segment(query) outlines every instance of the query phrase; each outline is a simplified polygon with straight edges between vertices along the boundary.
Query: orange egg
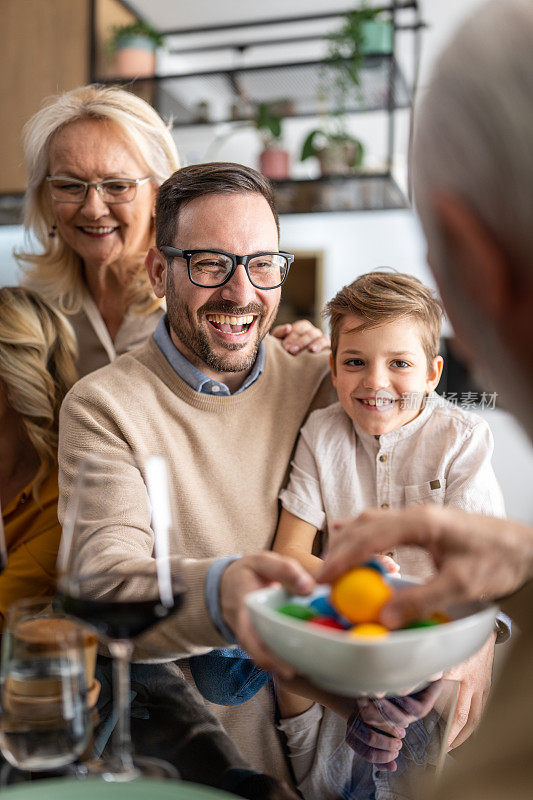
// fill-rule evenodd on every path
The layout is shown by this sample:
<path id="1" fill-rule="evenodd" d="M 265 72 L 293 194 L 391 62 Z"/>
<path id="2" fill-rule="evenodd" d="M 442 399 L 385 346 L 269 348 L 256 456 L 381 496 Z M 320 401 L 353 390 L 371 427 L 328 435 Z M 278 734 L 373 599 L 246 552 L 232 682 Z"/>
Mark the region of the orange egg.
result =
<path id="1" fill-rule="evenodd" d="M 348 631 L 348 635 L 350 638 L 354 638 L 358 636 L 371 637 L 382 637 L 389 634 L 389 630 L 384 626 L 378 623 L 363 623 L 353 627 Z"/>
<path id="2" fill-rule="evenodd" d="M 333 583 L 331 591 L 331 601 L 337 611 L 353 623 L 377 622 L 381 608 L 391 596 L 392 590 L 377 570 L 367 567 L 353 569 L 341 576 Z"/>

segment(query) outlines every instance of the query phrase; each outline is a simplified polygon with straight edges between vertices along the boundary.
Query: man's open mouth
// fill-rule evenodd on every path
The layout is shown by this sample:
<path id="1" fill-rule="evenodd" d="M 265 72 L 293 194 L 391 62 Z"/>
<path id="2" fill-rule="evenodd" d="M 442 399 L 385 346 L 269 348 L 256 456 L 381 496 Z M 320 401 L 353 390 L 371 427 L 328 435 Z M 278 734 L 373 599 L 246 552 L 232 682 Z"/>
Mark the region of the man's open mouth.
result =
<path id="1" fill-rule="evenodd" d="M 244 335 L 254 323 L 256 315 L 235 316 L 222 314 L 215 314 L 211 313 L 206 315 L 207 321 L 217 330 L 223 333 L 235 335 Z"/>

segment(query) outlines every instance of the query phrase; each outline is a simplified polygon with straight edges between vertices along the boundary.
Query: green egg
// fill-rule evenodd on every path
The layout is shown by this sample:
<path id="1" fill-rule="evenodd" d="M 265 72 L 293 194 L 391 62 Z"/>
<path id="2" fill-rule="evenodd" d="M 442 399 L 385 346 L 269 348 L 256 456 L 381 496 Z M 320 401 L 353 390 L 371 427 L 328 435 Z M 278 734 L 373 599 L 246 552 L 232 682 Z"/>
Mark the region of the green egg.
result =
<path id="1" fill-rule="evenodd" d="M 285 614 L 285 615 L 303 620 L 309 620 L 319 615 L 312 609 L 302 605 L 294 603 L 289 603 L 282 606 L 277 609 L 279 613 Z"/>
<path id="2" fill-rule="evenodd" d="M 416 620 L 406 625 L 405 629 L 423 628 L 428 627 L 432 627 L 440 624 L 439 622 L 433 619 L 429 618 L 430 619 L 424 619 Z"/>

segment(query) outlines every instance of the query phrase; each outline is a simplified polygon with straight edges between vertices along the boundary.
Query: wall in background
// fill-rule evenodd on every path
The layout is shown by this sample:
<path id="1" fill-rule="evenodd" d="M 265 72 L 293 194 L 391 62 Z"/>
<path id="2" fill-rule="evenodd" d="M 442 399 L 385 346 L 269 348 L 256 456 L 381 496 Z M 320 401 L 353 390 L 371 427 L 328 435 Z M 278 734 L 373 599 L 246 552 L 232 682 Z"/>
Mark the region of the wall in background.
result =
<path id="1" fill-rule="evenodd" d="M 355 279 L 358 275 L 376 268 L 387 266 L 413 275 L 434 288 L 434 282 L 425 261 L 425 244 L 415 216 L 410 210 L 394 210 L 394 211 L 300 215 L 285 215 L 281 217 L 281 246 L 289 251 L 297 250 L 322 250 L 324 254 L 324 278 L 323 295 L 325 300 L 329 299 L 344 285 Z"/>
<path id="2" fill-rule="evenodd" d="M 90 8 L 88 0 L 55 0 L 49 3 L 38 0 L 2 0 L 2 23 L 0 27 L 0 50 L 3 59 L 0 74 L 0 140 L 2 144 L 2 170 L 0 180 L 0 192 L 5 193 L 24 191 L 25 177 L 20 140 L 21 127 L 39 107 L 46 96 L 86 83 L 89 67 L 89 16 Z"/>

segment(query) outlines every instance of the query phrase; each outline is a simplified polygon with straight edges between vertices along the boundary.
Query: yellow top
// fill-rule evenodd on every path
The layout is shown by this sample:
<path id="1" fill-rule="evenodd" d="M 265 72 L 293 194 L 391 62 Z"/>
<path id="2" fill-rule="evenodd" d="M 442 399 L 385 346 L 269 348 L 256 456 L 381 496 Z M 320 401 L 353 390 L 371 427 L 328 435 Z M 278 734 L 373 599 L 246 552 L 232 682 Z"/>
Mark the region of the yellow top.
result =
<path id="1" fill-rule="evenodd" d="M 57 518 L 58 485 L 56 465 L 39 487 L 40 508 L 32 496 L 33 480 L 13 498 L 2 511 L 8 557 L 7 567 L 0 576 L 0 632 L 2 627 L 7 609 L 12 602 L 25 597 L 53 595 L 55 588 L 55 567 L 61 532 L 61 528 Z"/>

